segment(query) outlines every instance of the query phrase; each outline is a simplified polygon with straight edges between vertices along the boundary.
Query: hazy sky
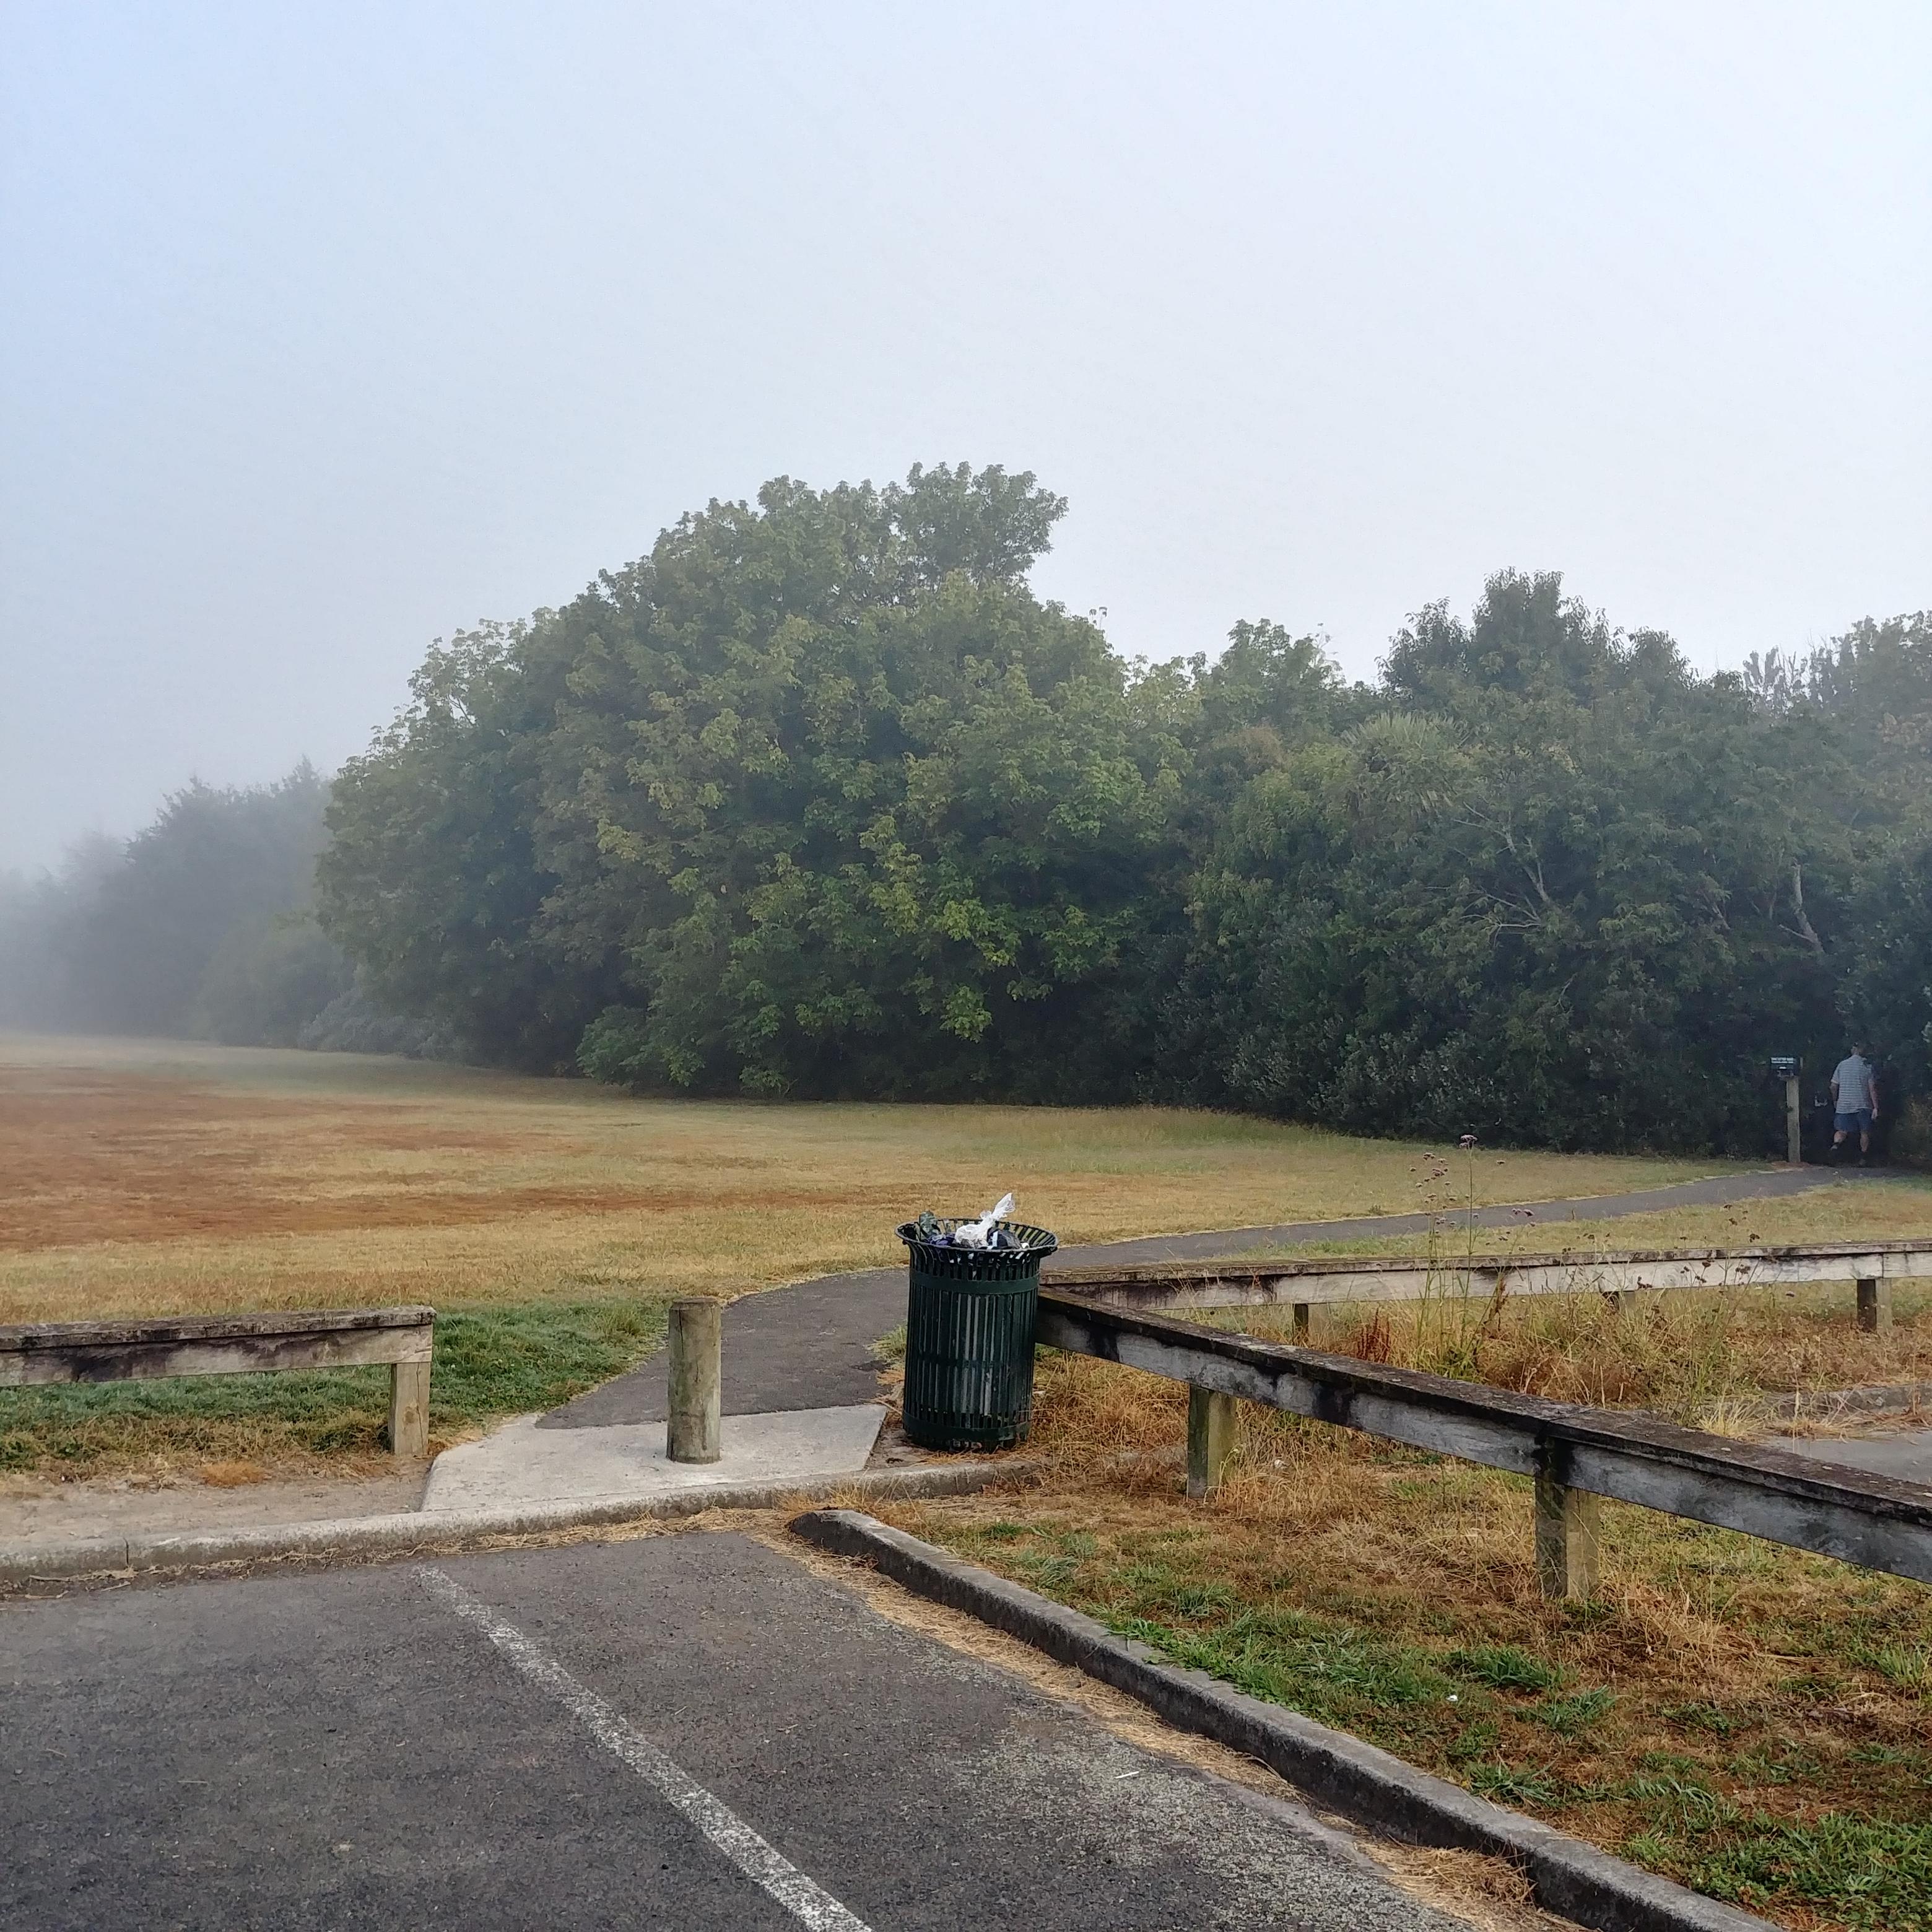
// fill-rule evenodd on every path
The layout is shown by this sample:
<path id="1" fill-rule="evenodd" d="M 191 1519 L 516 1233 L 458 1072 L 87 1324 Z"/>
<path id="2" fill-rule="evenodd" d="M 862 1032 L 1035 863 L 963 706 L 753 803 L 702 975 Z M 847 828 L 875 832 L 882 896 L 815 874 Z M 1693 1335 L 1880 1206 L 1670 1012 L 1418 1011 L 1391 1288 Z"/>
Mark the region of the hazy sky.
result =
<path id="1" fill-rule="evenodd" d="M 1498 567 L 1554 568 L 1616 622 L 1669 628 L 1700 667 L 1822 640 L 1852 618 L 1932 604 L 1932 4 L 1698 4 L 996 5 L 190 4 L 0 0 L 0 864 L 44 862 L 85 827 L 129 832 L 186 776 L 250 782 L 360 748 L 436 634 L 562 601 L 682 512 L 785 472 L 822 484 L 961 458 L 1033 470 L 1072 502 L 1040 588 L 1105 620 L 1118 649 L 1154 656 L 1215 647 L 1242 616 L 1325 628 L 1345 668 L 1366 676 L 1407 612 L 1442 596 L 1466 608 Z"/>

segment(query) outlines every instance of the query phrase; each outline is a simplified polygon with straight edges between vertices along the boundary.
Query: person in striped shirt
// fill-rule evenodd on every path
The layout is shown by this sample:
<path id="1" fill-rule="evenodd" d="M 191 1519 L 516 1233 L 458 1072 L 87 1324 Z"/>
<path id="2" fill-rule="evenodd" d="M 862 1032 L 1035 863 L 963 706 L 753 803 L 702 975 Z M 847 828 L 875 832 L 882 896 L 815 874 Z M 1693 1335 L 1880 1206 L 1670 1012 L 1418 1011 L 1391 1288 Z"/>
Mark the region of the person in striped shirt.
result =
<path id="1" fill-rule="evenodd" d="M 1850 1133 L 1856 1132 L 1859 1137 L 1859 1163 L 1864 1166 L 1869 1156 L 1871 1128 L 1879 1114 L 1879 1099 L 1874 1071 L 1865 1058 L 1863 1044 L 1854 1042 L 1850 1054 L 1840 1062 L 1832 1076 L 1831 1084 L 1835 1117 L 1832 1156 L 1834 1162 L 1840 1158 Z"/>

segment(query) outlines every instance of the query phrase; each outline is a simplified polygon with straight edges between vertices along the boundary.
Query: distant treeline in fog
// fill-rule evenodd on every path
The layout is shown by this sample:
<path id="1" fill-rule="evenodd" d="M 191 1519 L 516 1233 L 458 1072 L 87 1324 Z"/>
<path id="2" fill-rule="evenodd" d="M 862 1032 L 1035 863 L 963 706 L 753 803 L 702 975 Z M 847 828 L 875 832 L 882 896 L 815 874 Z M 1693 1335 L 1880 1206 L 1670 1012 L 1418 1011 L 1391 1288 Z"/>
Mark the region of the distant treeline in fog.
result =
<path id="1" fill-rule="evenodd" d="M 1146 666 L 1114 656 L 1096 622 L 1036 598 L 1025 580 L 1064 506 L 1024 475 L 916 470 L 903 487 L 767 485 L 754 506 L 713 503 L 562 609 L 458 636 L 429 652 L 404 713 L 326 788 L 306 770 L 261 792 L 184 792 L 128 847 L 81 851 L 60 880 L 13 890 L 6 916 L 44 962 L 39 1010 L 76 1023 L 348 1044 L 406 1016 L 410 1046 L 693 1093 L 1104 1101 L 1140 1098 L 1237 1107 L 1360 1130 L 1606 1148 L 1764 1149 L 1778 1118 L 1769 1054 L 1802 1054 L 1816 1084 L 1861 1030 L 1900 1093 L 1932 1090 L 1932 616 L 1862 622 L 1802 660 L 1755 657 L 1743 673 L 1699 677 L 1665 634 L 1618 630 L 1546 575 L 1498 574 L 1468 618 L 1430 605 L 1394 640 L 1375 684 L 1344 682 L 1316 639 L 1267 622 L 1238 625 L 1222 655 Z"/>
<path id="2" fill-rule="evenodd" d="M 377 1011 L 358 991 L 354 966 L 317 925 L 314 904 L 316 860 L 325 843 L 328 783 L 304 761 L 280 783 L 238 790 L 193 782 L 166 800 L 153 823 L 130 841 L 93 836 L 76 845 L 51 877 L 0 876 L 0 1024 L 52 1029 L 203 1038 L 238 1045 L 340 1046 L 375 1051 L 423 1052 L 442 1042 L 436 1028 Z"/>

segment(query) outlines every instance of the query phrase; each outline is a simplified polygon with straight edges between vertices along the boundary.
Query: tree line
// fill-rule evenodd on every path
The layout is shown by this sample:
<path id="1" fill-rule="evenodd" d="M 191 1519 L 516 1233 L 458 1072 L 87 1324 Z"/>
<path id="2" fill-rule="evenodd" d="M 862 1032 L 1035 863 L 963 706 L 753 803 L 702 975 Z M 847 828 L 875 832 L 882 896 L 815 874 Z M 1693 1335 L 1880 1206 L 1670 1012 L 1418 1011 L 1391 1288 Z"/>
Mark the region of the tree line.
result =
<path id="1" fill-rule="evenodd" d="M 486 1060 L 658 1090 L 728 1094 L 1169 1102 L 1242 1108 L 1360 1130 L 1589 1147 L 1762 1150 L 1778 1118 L 1768 1056 L 1797 1052 L 1820 1081 L 1853 1031 L 1868 1034 L 1899 1092 L 1931 1090 L 1932 616 L 1864 622 L 1804 658 L 1754 657 L 1741 673 L 1700 677 L 1661 632 L 1618 630 L 1546 574 L 1499 574 L 1467 617 L 1430 605 L 1395 637 L 1373 683 L 1345 682 L 1316 638 L 1266 621 L 1237 624 L 1222 652 L 1150 665 L 1114 655 L 1096 622 L 1036 596 L 1027 580 L 1066 506 L 1028 476 L 961 466 L 879 488 L 772 482 L 752 503 L 711 503 L 563 608 L 439 642 L 415 675 L 407 707 L 332 783 L 303 776 L 314 886 L 248 930 L 329 950 L 335 999 Z M 236 1010 L 183 955 L 160 994 L 116 997 L 179 1026 Z M 295 790 L 171 800 L 177 816 L 294 813 Z"/>
<path id="2" fill-rule="evenodd" d="M 314 906 L 316 860 L 326 844 L 329 782 L 305 760 L 278 783 L 224 788 L 196 780 L 166 798 L 152 823 L 128 841 L 93 834 L 74 845 L 56 872 L 36 878 L 0 874 L 0 1025 L 208 1040 L 235 1045 L 304 1046 L 409 1053 L 455 1050 L 439 1028 L 381 1008 L 362 991 L 353 963 L 320 928 Z"/>

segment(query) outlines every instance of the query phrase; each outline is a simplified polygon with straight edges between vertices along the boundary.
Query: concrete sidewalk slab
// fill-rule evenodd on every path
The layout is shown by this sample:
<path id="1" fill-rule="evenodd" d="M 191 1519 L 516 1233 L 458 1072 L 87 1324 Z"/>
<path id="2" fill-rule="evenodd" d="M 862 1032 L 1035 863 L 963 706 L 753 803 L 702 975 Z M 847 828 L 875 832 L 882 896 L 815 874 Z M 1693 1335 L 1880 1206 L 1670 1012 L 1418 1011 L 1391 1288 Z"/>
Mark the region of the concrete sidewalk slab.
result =
<path id="1" fill-rule="evenodd" d="M 663 1422 L 541 1432 L 536 1417 L 519 1418 L 479 1441 L 444 1451 L 431 1468 L 422 1506 L 426 1512 L 506 1507 L 606 1498 L 632 1498 L 835 1476 L 863 1470 L 887 1413 L 881 1404 L 863 1405 L 733 1417 L 724 1430 L 721 1460 L 705 1466 L 674 1462 L 668 1459 Z"/>

